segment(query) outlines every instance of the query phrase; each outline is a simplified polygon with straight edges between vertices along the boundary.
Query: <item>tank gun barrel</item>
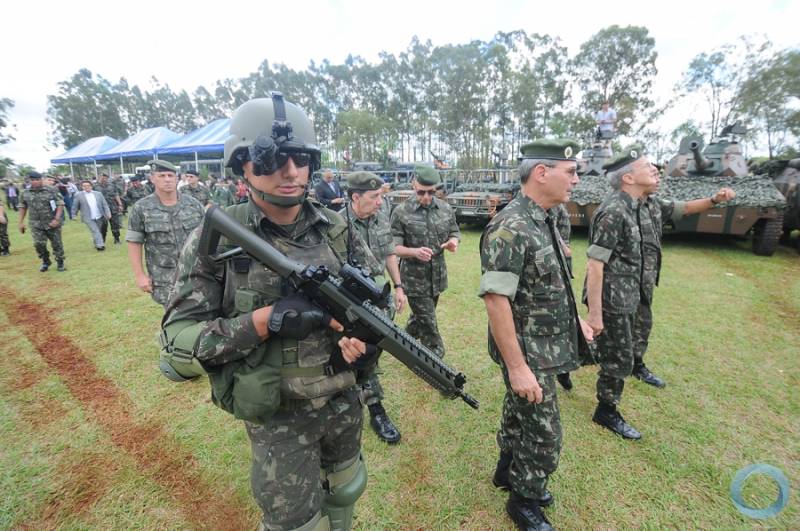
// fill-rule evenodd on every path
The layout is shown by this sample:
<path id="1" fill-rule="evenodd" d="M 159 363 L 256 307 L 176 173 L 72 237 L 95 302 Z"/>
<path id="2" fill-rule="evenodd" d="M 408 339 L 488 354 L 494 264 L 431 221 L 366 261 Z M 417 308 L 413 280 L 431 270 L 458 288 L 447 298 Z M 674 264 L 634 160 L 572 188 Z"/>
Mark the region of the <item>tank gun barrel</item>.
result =
<path id="1" fill-rule="evenodd" d="M 791 168 L 800 170 L 800 158 L 796 158 L 788 161 L 787 166 Z"/>
<path id="2" fill-rule="evenodd" d="M 712 163 L 700 153 L 700 147 L 699 142 L 695 141 L 689 142 L 689 148 L 693 155 L 697 171 L 703 171 L 709 167 Z"/>

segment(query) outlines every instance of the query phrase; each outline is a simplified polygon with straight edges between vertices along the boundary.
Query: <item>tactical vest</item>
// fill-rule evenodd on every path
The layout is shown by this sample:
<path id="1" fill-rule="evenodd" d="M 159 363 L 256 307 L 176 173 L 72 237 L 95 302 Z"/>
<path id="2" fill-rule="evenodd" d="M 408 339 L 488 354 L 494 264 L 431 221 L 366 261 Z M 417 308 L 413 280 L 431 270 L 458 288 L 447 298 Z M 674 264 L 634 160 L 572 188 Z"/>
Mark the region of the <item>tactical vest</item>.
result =
<path id="1" fill-rule="evenodd" d="M 251 354 L 241 360 L 234 361 L 209 374 L 212 387 L 212 400 L 220 407 L 242 419 L 264 422 L 278 409 L 294 409 L 310 404 L 315 408 L 321 407 L 334 395 L 353 386 L 356 382 L 355 371 L 333 373 L 328 362 L 340 336 L 328 327 L 314 330 L 305 340 L 296 340 L 274 337 L 256 347 Z M 225 265 L 223 301 L 233 301 L 234 312 L 226 317 L 234 317 L 272 304 L 289 294 L 289 288 L 280 276 L 249 257 L 233 257 Z M 268 234 L 267 241 L 290 258 L 306 264 L 323 265 L 335 273 L 340 269 L 346 249 L 343 235 L 346 225 L 335 214 L 329 217 L 334 221 L 323 234 L 315 227 L 309 230 L 318 237 L 304 243 Z M 253 221 L 248 214 L 248 204 L 230 206 L 227 210 L 235 219 L 255 232 Z M 224 239 L 219 243 L 225 247 Z"/>

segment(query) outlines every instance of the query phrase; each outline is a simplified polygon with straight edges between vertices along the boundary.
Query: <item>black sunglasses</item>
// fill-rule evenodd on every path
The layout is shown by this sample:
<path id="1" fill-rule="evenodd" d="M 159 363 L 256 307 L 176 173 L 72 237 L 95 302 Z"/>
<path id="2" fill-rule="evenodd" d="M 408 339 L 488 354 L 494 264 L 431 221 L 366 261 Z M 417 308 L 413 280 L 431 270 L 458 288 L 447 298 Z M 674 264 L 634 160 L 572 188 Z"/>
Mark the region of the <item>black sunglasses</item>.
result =
<path id="1" fill-rule="evenodd" d="M 426 195 L 433 196 L 436 194 L 436 190 L 416 190 L 416 192 L 417 196 L 422 197 Z"/>
<path id="2" fill-rule="evenodd" d="M 278 169 L 279 168 L 285 165 L 291 157 L 296 167 L 300 168 L 308 166 L 310 164 L 311 156 L 310 154 L 301 152 L 281 152 L 279 151 L 275 158 Z"/>

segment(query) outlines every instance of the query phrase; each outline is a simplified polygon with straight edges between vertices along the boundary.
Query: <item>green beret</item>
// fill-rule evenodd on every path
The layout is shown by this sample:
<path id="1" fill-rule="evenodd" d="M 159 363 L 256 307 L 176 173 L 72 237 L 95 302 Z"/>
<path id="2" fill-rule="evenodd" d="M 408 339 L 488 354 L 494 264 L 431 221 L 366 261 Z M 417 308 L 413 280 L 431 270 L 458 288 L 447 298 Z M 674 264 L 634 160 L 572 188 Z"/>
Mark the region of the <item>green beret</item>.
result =
<path id="1" fill-rule="evenodd" d="M 630 163 L 634 162 L 646 154 L 644 146 L 640 144 L 632 144 L 625 148 L 606 162 L 602 167 L 606 172 L 617 170 Z"/>
<path id="2" fill-rule="evenodd" d="M 36 171 L 32 171 L 28 173 L 28 178 L 31 179 L 42 179 L 42 175 L 38 172 Z"/>
<path id="3" fill-rule="evenodd" d="M 577 154 L 580 149 L 580 144 L 575 140 L 567 138 L 546 138 L 535 140 L 521 146 L 520 150 L 522 154 L 519 160 L 529 159 L 568 160 L 576 161 Z"/>
<path id="4" fill-rule="evenodd" d="M 422 185 L 427 186 L 435 186 L 441 184 L 441 179 L 438 171 L 433 168 L 425 166 L 419 166 L 415 168 L 417 182 Z"/>
<path id="5" fill-rule="evenodd" d="M 365 171 L 355 171 L 357 172 L 350 173 L 347 178 L 348 188 L 351 190 L 355 190 L 368 191 L 377 190 L 381 188 L 384 182 L 380 177 L 373 173 Z"/>
<path id="6" fill-rule="evenodd" d="M 174 173 L 178 173 L 178 168 L 171 163 L 165 160 L 152 160 L 147 163 L 149 165 L 152 172 L 169 171 Z"/>
<path id="7" fill-rule="evenodd" d="M 187 168 L 183 173 L 185 174 L 189 174 L 194 175 L 199 177 L 200 173 L 195 169 L 190 167 L 191 168 Z"/>

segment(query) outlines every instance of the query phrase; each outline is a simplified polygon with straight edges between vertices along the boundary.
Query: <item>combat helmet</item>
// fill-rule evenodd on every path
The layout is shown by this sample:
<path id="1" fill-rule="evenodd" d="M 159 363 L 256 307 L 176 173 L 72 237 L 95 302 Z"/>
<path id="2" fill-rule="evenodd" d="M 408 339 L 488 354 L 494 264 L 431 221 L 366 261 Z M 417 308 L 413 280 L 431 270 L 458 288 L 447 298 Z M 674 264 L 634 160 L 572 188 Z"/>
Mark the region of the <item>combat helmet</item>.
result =
<path id="1" fill-rule="evenodd" d="M 272 92 L 270 98 L 257 98 L 244 103 L 235 111 L 230 123 L 230 134 L 224 145 L 224 164 L 232 169 L 234 175 L 243 176 L 243 163 L 249 160 L 253 161 L 256 174 L 268 174 L 279 168 L 285 161 L 285 155 L 304 154 L 309 158 L 309 175 L 320 168 L 321 151 L 316 142 L 316 137 L 313 125 L 303 110 L 294 104 L 284 100 L 281 92 Z M 291 206 L 303 202 L 304 196 L 290 198 L 275 196 L 256 190 L 249 181 L 244 180 L 250 191 L 268 202 L 281 206 Z"/>

